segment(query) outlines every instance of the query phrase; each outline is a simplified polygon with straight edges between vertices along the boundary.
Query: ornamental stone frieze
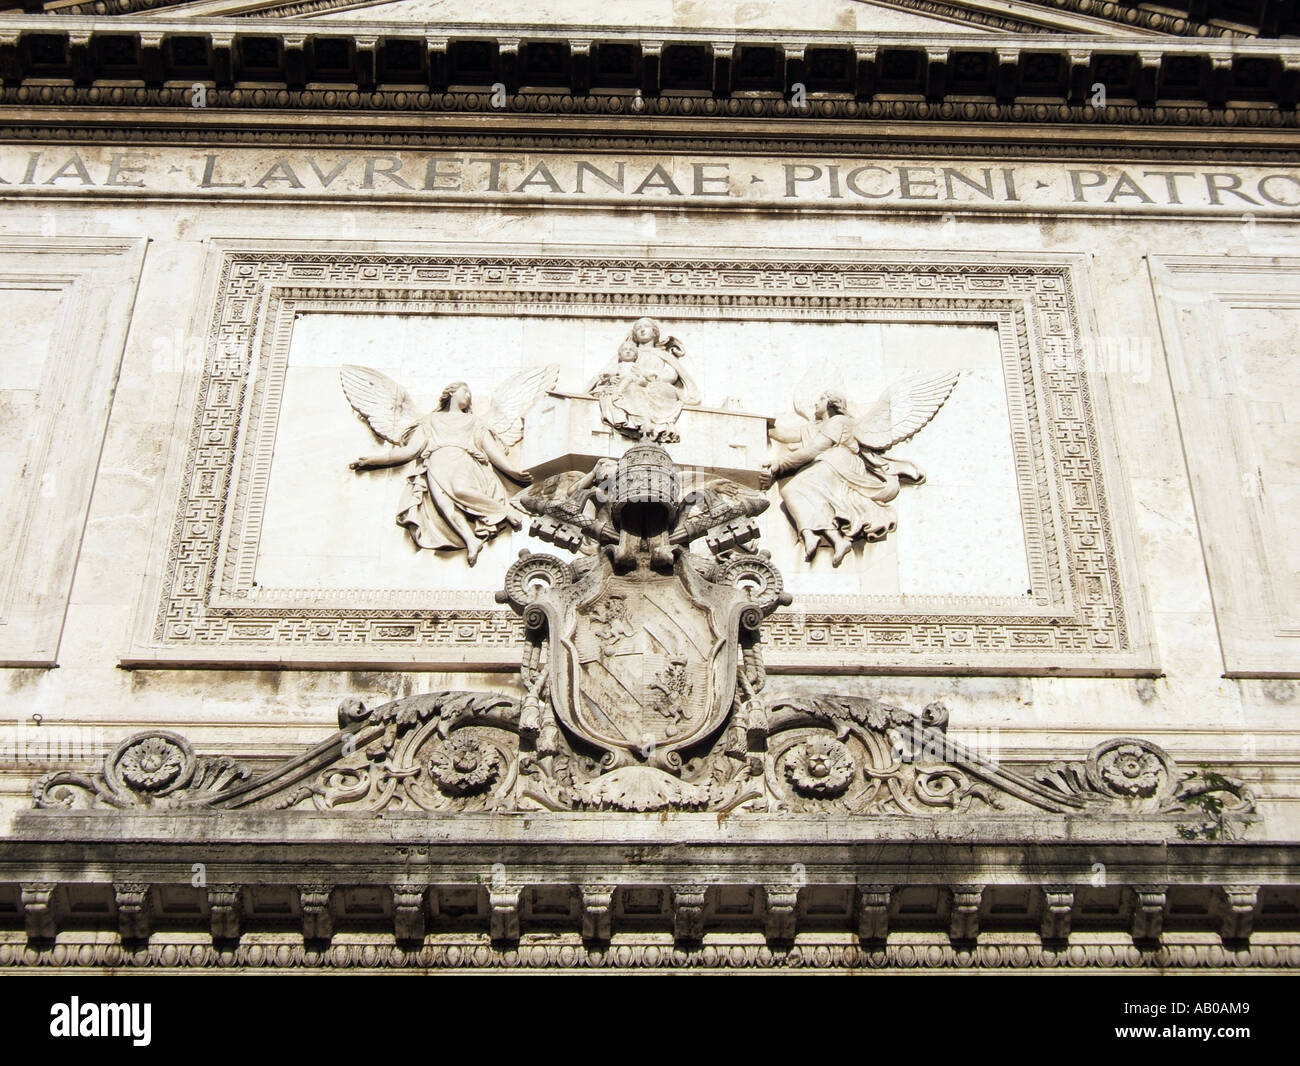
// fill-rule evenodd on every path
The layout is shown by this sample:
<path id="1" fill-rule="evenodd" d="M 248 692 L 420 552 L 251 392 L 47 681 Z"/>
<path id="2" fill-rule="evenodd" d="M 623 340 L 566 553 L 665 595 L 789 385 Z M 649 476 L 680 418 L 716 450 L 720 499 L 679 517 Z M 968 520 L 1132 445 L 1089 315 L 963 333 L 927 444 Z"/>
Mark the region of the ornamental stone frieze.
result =
<path id="1" fill-rule="evenodd" d="M 914 709 L 838 692 L 781 691 L 769 683 L 762 658 L 764 621 L 792 601 L 769 555 L 756 547 L 766 495 L 726 478 L 688 478 L 648 428 L 615 459 L 600 459 L 584 477 L 552 477 L 515 497 L 538 535 L 569 557 L 524 552 L 509 568 L 497 597 L 522 617 L 526 638 L 517 686 L 508 692 L 435 691 L 372 706 L 351 697 L 339 706 L 339 730 L 281 765 L 258 774 L 226 757 L 199 756 L 180 734 L 154 730 L 123 740 L 95 774 L 60 771 L 41 777 L 4 862 L 14 868 L 73 842 L 119 832 L 134 840 L 129 864 L 108 883 L 123 945 L 142 966 L 181 965 L 149 944 L 153 927 L 182 896 L 206 901 L 213 947 L 228 964 L 256 968 L 263 956 L 241 942 L 268 908 L 301 921 L 302 949 L 276 950 L 276 966 L 399 968 L 416 958 L 441 967 L 515 965 L 539 928 L 571 929 L 574 951 L 553 944 L 534 960 L 540 966 L 715 966 L 704 941 L 717 931 L 755 926 L 770 946 L 725 964 L 775 969 L 820 956 L 805 934 L 841 924 L 858 938 L 834 949 L 867 965 L 904 965 L 883 946 L 894 928 L 943 930 L 951 947 L 927 949 L 927 967 L 997 967 L 1002 957 L 979 944 L 1010 907 L 1041 939 L 1016 965 L 1056 965 L 1073 923 L 1101 907 L 1141 950 L 1131 965 L 1153 965 L 1167 910 L 1187 894 L 1188 872 L 1170 867 L 1169 846 L 1229 846 L 1258 820 L 1250 789 L 1209 767 L 1183 768 L 1155 743 L 1126 736 L 1100 743 L 1084 757 L 1011 767 L 951 739 L 942 702 Z M 94 879 L 66 889 L 28 875 L 19 901 L 32 945 L 17 954 L 0 939 L 10 967 L 53 961 L 60 921 L 75 924 L 75 905 L 100 891 Z M 1232 886 L 1191 890 L 1229 944 L 1247 940 L 1264 896 L 1237 871 Z M 400 948 L 341 954 L 329 943 L 353 913 L 390 915 Z M 444 917 L 483 922 L 484 940 L 451 948 L 438 933 Z M 657 920 L 672 934 L 662 953 L 618 937 Z M 257 884 L 242 887 L 231 873 L 272 839 L 279 846 L 256 860 Z M 1267 894 L 1290 891 L 1266 865 L 1258 878 Z M 1004 852 L 1006 839 L 1030 839 L 1037 858 Z M 212 965 L 209 950 L 194 946 L 185 965 Z M 303 861 L 337 876 L 302 878 Z M 935 852 L 917 867 L 918 848 Z M 188 868 L 189 890 L 174 878 Z"/>
<path id="2" fill-rule="evenodd" d="M 1122 816 L 1161 826 L 1168 839 L 1234 839 L 1253 821 L 1254 799 L 1246 786 L 1209 768 L 1183 769 L 1161 747 L 1136 737 L 1105 740 L 1083 758 L 1015 769 L 990 760 L 947 737 L 948 711 L 939 702 L 914 710 L 851 694 L 770 691 L 763 661 L 763 620 L 792 600 L 767 552 L 755 549 L 767 497 L 726 478 L 697 479 L 687 489 L 681 469 L 648 433 L 617 460 L 602 459 L 581 479 L 551 479 L 515 498 L 519 509 L 534 515 L 533 534 L 566 550 L 573 559 L 524 552 L 508 571 L 498 598 L 522 617 L 526 636 L 517 690 L 509 693 L 442 691 L 406 697 L 373 708 L 352 697 L 339 708 L 339 731 L 280 768 L 256 776 L 228 759 L 197 756 L 183 736 L 165 732 L 140 733 L 117 746 L 96 775 L 56 771 L 34 786 L 38 808 L 487 812 L 568 811 L 730 811 L 992 819 L 1038 813 L 1088 820 Z M 709 555 L 689 550 L 702 540 Z"/>
<path id="3" fill-rule="evenodd" d="M 767 620 L 765 655 L 777 671 L 1147 673 L 1155 667 L 1124 492 L 1116 471 L 1105 376 L 1086 372 L 1086 266 L 1077 256 L 988 254 L 961 258 L 827 253 L 815 262 L 787 255 L 593 256 L 589 249 L 414 252 L 409 246 L 360 252 L 325 242 L 288 250 L 221 240 L 213 246 L 214 307 L 188 431 L 179 428 L 175 516 L 150 565 L 153 611 L 141 613 L 124 666 L 224 665 L 366 669 L 516 669 L 527 641 L 517 611 L 493 603 L 497 575 L 549 520 L 526 501 L 579 492 L 589 512 L 606 467 L 635 442 L 660 443 L 680 469 L 684 497 L 718 480 L 764 495 L 770 506 L 756 521 L 798 604 Z M 904 351 L 917 319 L 954 329 L 947 370 L 898 358 L 862 380 L 859 333 L 895 330 Z M 411 357 L 380 371 L 352 363 L 356 314 L 389 336 L 422 321 L 442 371 Z M 797 332 L 809 319 L 833 322 L 835 347 L 803 359 Z M 996 557 L 996 583 L 976 579 L 965 561 L 975 549 Z M 746 360 L 753 378 L 733 384 L 718 373 L 729 357 Z M 581 338 L 588 353 L 583 368 L 552 376 Z M 969 518 L 976 508 L 999 522 L 996 537 Z M 870 564 L 882 558 L 895 573 L 879 584 Z M 588 558 L 599 542 L 582 532 L 577 553 Z M 638 345 L 630 329 L 653 308 Z M 389 446 L 356 459 L 376 435 Z M 745 336 L 778 337 L 748 351 Z"/>

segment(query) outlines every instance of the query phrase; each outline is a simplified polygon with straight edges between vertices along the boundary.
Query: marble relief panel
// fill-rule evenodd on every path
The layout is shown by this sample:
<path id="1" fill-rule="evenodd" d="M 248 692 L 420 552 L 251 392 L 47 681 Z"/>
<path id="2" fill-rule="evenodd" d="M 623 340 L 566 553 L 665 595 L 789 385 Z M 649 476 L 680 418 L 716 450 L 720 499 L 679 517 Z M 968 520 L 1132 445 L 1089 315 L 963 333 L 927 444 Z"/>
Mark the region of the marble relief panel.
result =
<path id="1" fill-rule="evenodd" d="M 340 389 L 340 368 L 360 364 L 403 386 L 426 411 L 449 382 L 466 381 L 480 411 L 503 381 L 524 367 L 556 366 L 555 384 L 525 417 L 519 464 L 546 473 L 627 445 L 596 418 L 580 424 L 586 386 L 612 359 L 635 319 L 651 315 L 679 340 L 702 399 L 683 412 L 673 458 L 757 484 L 767 428 L 792 416 L 795 398 L 830 389 L 863 408 L 908 375 L 958 373 L 957 385 L 929 425 L 891 453 L 924 470 L 924 484 L 904 486 L 896 502 L 897 530 L 877 542 L 858 541 L 837 567 L 826 550 L 807 560 L 776 486 L 759 525 L 797 603 L 769 622 L 770 668 L 1120 672 L 1150 667 L 1139 596 L 1129 574 L 1123 499 L 1109 466 L 1105 401 L 1097 383 L 1067 358 L 1088 326 L 1081 261 L 1071 256 L 989 256 L 977 262 L 839 254 L 827 261 L 746 253 L 691 256 L 427 252 L 361 253 L 327 245 L 289 252 L 228 242 L 220 248 L 207 369 L 200 383 L 179 505 L 154 613 L 130 658 L 136 663 L 259 662 L 508 667 L 517 661 L 518 631 L 491 596 L 519 549 L 544 550 L 542 542 L 503 527 L 469 567 L 463 551 L 420 551 L 396 521 L 411 466 L 355 472 L 348 463 L 377 444 Z"/>

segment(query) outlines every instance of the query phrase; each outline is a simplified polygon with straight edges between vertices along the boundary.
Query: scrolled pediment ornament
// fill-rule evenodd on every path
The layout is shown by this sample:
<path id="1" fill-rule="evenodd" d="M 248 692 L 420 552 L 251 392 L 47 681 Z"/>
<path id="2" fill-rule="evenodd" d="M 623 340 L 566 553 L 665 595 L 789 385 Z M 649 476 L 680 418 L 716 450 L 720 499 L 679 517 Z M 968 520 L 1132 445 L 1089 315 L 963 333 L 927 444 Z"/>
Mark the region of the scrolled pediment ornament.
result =
<path id="1" fill-rule="evenodd" d="M 1245 785 L 1205 767 L 1188 771 L 1146 739 L 1122 737 L 1100 743 L 1084 759 L 1012 768 L 949 737 L 947 708 L 937 701 L 915 711 L 867 696 L 833 693 L 770 693 L 761 655 L 763 621 L 792 600 L 768 555 L 752 549 L 766 497 L 720 478 L 693 484 L 660 446 L 642 440 L 615 462 L 604 461 L 575 487 L 542 484 L 519 499 L 537 535 L 573 552 L 572 560 L 525 552 L 508 570 L 498 597 L 522 617 L 526 636 L 518 694 L 448 690 L 405 697 L 373 708 L 353 697 L 339 705 L 339 732 L 280 767 L 257 777 L 228 759 L 196 757 L 183 737 L 158 730 L 126 739 L 110 753 L 100 774 L 53 773 L 35 784 L 36 807 L 171 808 L 462 812 L 557 811 L 816 813 L 933 818 L 1047 813 L 1072 818 L 1130 817 L 1151 820 L 1186 840 L 1239 837 L 1255 818 L 1255 798 Z M 701 541 L 709 555 L 690 550 Z"/>

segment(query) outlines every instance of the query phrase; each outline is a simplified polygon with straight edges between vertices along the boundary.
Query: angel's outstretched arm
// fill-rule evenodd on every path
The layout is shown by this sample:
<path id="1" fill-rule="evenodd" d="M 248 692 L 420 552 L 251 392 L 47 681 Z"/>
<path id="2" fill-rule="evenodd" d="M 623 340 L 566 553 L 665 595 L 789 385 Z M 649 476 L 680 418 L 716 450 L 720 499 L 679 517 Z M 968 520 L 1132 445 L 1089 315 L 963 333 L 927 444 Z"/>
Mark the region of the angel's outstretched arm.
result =
<path id="1" fill-rule="evenodd" d="M 350 469 L 357 470 L 380 467 L 396 466 L 407 462 L 419 455 L 424 443 L 423 435 L 418 431 L 407 445 L 392 449 L 385 453 L 361 457 L 350 464 Z"/>
<path id="2" fill-rule="evenodd" d="M 796 471 L 816 459 L 818 455 L 832 447 L 834 443 L 830 438 L 823 434 L 817 434 L 811 444 L 791 452 L 770 467 L 772 475 L 779 477 Z"/>
<path id="3" fill-rule="evenodd" d="M 769 428 L 768 434 L 770 439 L 779 443 L 788 444 L 798 444 L 801 438 L 801 425 L 791 424 L 784 418 L 775 420 Z"/>
<path id="4" fill-rule="evenodd" d="M 530 484 L 533 479 L 531 474 L 515 466 L 509 459 L 504 448 L 496 435 L 489 430 L 484 430 L 479 436 L 479 446 L 492 464 L 505 475 L 515 481 L 524 484 Z"/>

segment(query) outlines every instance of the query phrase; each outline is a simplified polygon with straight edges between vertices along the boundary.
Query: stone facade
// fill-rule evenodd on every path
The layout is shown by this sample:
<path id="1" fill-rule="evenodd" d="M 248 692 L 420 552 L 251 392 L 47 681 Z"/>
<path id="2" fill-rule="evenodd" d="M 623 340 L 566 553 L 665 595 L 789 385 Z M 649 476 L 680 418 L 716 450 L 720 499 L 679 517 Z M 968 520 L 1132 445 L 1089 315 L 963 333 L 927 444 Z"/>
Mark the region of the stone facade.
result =
<path id="1" fill-rule="evenodd" d="M 814 4 L 640 3 L 631 27 L 614 4 L 493 5 L 489 16 L 453 1 L 130 3 L 0 12 L 0 922 L 0 968 L 408 968 L 1293 969 L 1300 960 L 1300 648 L 1297 624 L 1297 120 L 1300 50 L 1277 5 L 1126 5 L 825 0 Z"/>

